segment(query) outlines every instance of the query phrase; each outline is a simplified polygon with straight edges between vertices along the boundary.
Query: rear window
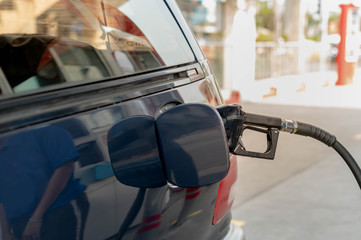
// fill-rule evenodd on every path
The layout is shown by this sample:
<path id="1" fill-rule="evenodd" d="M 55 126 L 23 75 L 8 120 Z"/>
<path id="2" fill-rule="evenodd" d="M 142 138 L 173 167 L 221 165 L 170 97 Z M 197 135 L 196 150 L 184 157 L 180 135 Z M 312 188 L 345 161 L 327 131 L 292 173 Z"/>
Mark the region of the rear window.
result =
<path id="1" fill-rule="evenodd" d="M 0 8 L 0 94 L 7 94 L 18 93 L 37 89 L 51 85 L 80 81 L 94 81 L 111 77 L 119 77 L 181 64 L 194 61 L 194 56 L 176 22 L 163 1 L 157 0 L 65 0 L 58 1 L 45 0 L 12 0 L 1 2 Z"/>

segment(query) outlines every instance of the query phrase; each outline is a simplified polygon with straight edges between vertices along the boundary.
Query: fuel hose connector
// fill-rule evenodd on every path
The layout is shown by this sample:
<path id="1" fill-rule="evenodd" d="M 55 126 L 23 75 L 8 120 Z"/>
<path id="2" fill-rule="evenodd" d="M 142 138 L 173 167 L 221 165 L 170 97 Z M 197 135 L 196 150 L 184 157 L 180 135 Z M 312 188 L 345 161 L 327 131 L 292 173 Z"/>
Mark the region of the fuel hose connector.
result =
<path id="1" fill-rule="evenodd" d="M 322 129 L 312 125 L 292 120 L 282 119 L 281 131 L 292 133 L 299 135 L 311 137 L 320 141 L 330 147 L 333 147 L 337 141 L 335 136 Z"/>
<path id="2" fill-rule="evenodd" d="M 298 125 L 297 121 L 285 119 L 281 119 L 281 128 L 280 130 L 285 132 L 292 133 L 296 133 L 298 128 Z"/>

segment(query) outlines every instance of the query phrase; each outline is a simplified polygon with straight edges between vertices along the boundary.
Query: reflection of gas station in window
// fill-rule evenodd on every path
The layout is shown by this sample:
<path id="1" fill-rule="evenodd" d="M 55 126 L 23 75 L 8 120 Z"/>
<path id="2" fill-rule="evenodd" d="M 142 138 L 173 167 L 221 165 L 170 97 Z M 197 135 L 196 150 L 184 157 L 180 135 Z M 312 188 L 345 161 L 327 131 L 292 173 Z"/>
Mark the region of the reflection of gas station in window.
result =
<path id="1" fill-rule="evenodd" d="M 145 52 L 152 53 L 154 61 L 157 62 L 156 66 L 164 65 L 164 63 L 147 38 L 137 25 L 122 12 L 118 9 L 124 2 L 117 4 L 118 8 L 110 4 L 93 1 L 84 0 L 80 1 L 59 1 L 37 18 L 37 32 L 50 35 L 58 35 L 90 43 L 94 47 L 101 49 L 105 49 L 110 48 L 114 50 L 118 50 L 130 52 Z M 135 59 L 136 65 L 140 65 Z"/>
<path id="2" fill-rule="evenodd" d="M 12 10 L 2 11 L 1 3 L 6 3 L 9 8 L 8 0 L 0 0 L 0 69 L 4 74 L 0 75 L 1 82 L 9 82 L 8 93 L 14 93 L 33 90 L 51 85 L 84 80 L 89 81 L 95 81 L 104 79 L 114 76 L 122 76 L 177 65 L 194 61 L 194 56 L 182 33 L 165 3 L 154 0 L 103 0 L 65 0 L 57 1 L 35 0 L 11 0 L 14 7 Z M 23 69 L 20 75 L 13 69 Z M 30 56 L 28 50 L 32 50 Z M 18 54 L 12 54 L 15 50 Z"/>

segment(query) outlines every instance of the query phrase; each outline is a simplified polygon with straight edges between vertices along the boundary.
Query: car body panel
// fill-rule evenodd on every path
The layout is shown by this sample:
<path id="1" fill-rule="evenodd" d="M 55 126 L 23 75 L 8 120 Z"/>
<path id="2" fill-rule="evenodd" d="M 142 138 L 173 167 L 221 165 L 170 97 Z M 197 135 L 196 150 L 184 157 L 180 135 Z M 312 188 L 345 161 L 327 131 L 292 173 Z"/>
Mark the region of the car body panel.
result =
<path id="1" fill-rule="evenodd" d="M 239 229 L 230 224 L 231 218 L 230 210 L 217 224 L 211 224 L 219 187 L 219 183 L 197 188 L 181 188 L 168 183 L 158 188 L 138 188 L 125 185 L 116 180 L 110 161 L 107 140 L 109 130 L 120 121 L 133 116 L 148 116 L 154 118 L 176 105 L 187 103 L 204 103 L 215 107 L 223 102 L 216 82 L 210 68 L 195 39 L 182 17 L 174 1 L 157 1 L 169 11 L 166 15 L 175 17 L 174 24 L 182 28 L 176 30 L 187 37 L 180 41 L 185 45 L 185 61 L 174 60 L 170 65 L 164 65 L 151 44 L 147 46 L 147 39 L 137 30 L 138 35 L 132 36 L 133 42 L 141 44 L 138 50 L 149 52 L 141 57 L 150 57 L 162 66 L 154 66 L 150 69 L 146 68 L 132 73 L 120 74 L 109 61 L 110 55 L 104 54 L 83 53 L 79 49 L 93 52 L 93 48 L 87 43 L 70 42 L 52 37 L 39 64 L 38 70 L 53 61 L 52 69 L 63 77 L 62 83 L 33 88 L 28 85 L 22 85 L 17 88 L 6 82 L 7 73 L 0 77 L 1 84 L 0 109 L 0 155 L 7 156 L 5 151 L 20 152 L 31 155 L 27 151 L 39 140 L 38 151 L 43 152 L 51 151 L 44 147 L 53 142 L 62 141 L 55 148 L 67 143 L 67 148 L 58 149 L 57 155 L 67 155 L 67 149 L 75 149 L 78 155 L 74 161 L 75 167 L 70 178 L 78 188 L 85 187 L 86 200 L 83 205 L 78 203 L 78 197 L 70 202 L 78 223 L 85 223 L 77 228 L 83 230 L 83 239 L 195 239 L 199 240 L 220 239 L 234 239 L 242 235 Z M 63 60 L 59 56 L 70 49 L 75 49 L 75 54 L 85 54 L 99 65 L 104 64 L 95 71 L 92 64 L 86 71 L 92 73 L 94 78 L 78 78 L 81 69 L 63 66 L 70 59 L 63 55 Z M 3 157 L 0 169 L 2 173 L 2 184 L 9 181 L 9 175 L 14 179 L 13 184 L 17 187 L 16 174 L 20 180 L 31 170 L 15 166 L 8 167 L 9 160 Z M 81 4 L 95 4 L 90 1 L 75 1 L 73 12 L 78 12 Z M 36 20 L 43 22 L 55 12 L 48 10 Z M 11 191 L 0 194 L 0 200 L 12 198 Z M 84 11 L 81 18 L 94 20 L 89 12 Z M 26 135 L 32 137 L 33 143 L 20 140 Z M 109 23 L 108 28 L 101 28 L 114 33 L 114 26 Z M 110 7 L 103 7 L 110 13 L 117 10 Z M 62 6 L 69 4 L 65 1 L 56 3 Z M 6 39 L 19 37 L 14 35 L 7 35 Z M 58 207 L 51 205 L 47 213 Z M 49 134 L 38 135 L 43 131 L 50 131 Z M 26 213 L 25 224 L 31 214 Z M 30 189 L 26 196 L 35 194 Z M 98 72 L 109 72 L 102 75 Z M 54 172 L 60 166 L 56 165 Z M 67 75 L 72 72 L 72 76 Z"/>
<path id="2" fill-rule="evenodd" d="M 137 193 L 137 188 L 125 186 L 117 181 L 114 176 L 110 165 L 106 142 L 107 132 L 116 123 L 129 116 L 146 115 L 154 117 L 162 106 L 172 102 L 178 102 L 182 103 L 190 99 L 206 103 L 207 99 L 200 89 L 208 80 L 202 80 L 179 88 L 141 98 L 86 112 L 77 114 L 75 116 L 59 118 L 55 120 L 31 126 L 31 128 L 45 127 L 49 125 L 61 127 L 72 135 L 80 155 L 74 175 L 81 179 L 82 183 L 87 185 L 86 192 L 91 206 L 84 235 L 86 239 L 102 239 L 110 237 L 117 231 L 127 214 Z M 165 240 L 171 237 L 175 239 L 183 239 L 188 235 L 195 239 L 196 234 L 198 239 L 210 239 L 213 231 L 217 232 L 222 229 L 221 224 L 212 227 L 211 221 L 218 188 L 218 184 L 194 190 L 200 194 L 192 199 L 187 198 L 194 189 L 174 189 L 167 186 L 155 189 L 148 189 L 145 198 L 141 212 L 130 227 L 129 239 L 135 239 L 138 231 L 144 227 L 143 220 L 161 214 L 161 224 L 157 228 L 147 233 L 144 229 L 142 240 L 145 233 L 150 240 L 156 236 L 164 236 Z M 1 135 L 3 139 L 11 134 L 19 133 L 26 130 L 21 129 Z M 230 218 L 226 217 L 223 221 L 229 224 Z M 178 227 L 181 223 L 187 231 L 183 232 L 182 227 Z M 201 231 L 200 226 L 206 228 Z M 94 235 L 94 228 L 98 229 Z M 81 133 L 79 129 L 84 129 Z M 93 150 L 89 153 L 89 149 Z"/>

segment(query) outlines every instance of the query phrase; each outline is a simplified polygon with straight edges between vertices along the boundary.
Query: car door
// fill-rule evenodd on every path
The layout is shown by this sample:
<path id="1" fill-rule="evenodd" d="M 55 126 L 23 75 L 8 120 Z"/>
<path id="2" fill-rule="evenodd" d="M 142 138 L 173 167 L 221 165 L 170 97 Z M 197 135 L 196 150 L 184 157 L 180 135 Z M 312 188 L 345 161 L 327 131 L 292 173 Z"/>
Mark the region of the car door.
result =
<path id="1" fill-rule="evenodd" d="M 186 103 L 205 103 L 215 106 L 221 103 L 219 92 L 208 65 L 173 1 L 148 1 L 130 0 L 92 1 L 88 0 L 39 2 L 27 3 L 14 0 L 14 7 L 1 15 L 8 20 L 0 22 L 0 78 L 1 82 L 0 129 L 0 198 L 2 218 L 2 232 L 9 230 L 11 234 L 22 234 L 28 225 L 39 223 L 50 226 L 53 219 L 65 220 L 54 225 L 51 232 L 40 233 L 52 240 L 55 235 L 62 239 L 82 238 L 87 239 L 221 239 L 228 230 L 230 215 L 227 210 L 221 224 L 211 224 L 218 190 L 218 184 L 197 188 L 182 188 L 168 184 L 152 188 L 142 188 L 126 185 L 116 179 L 110 160 L 108 145 L 109 131 L 114 125 L 132 116 L 146 116 L 155 118 L 172 107 Z M 58 170 L 63 168 L 68 163 L 73 163 L 65 178 L 66 183 L 59 192 L 52 192 L 48 189 L 52 178 Z M 42 213 L 38 208 L 48 190 L 53 198 Z M 56 229 L 56 225 L 65 225 L 63 230 Z"/>

